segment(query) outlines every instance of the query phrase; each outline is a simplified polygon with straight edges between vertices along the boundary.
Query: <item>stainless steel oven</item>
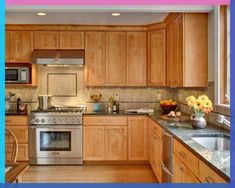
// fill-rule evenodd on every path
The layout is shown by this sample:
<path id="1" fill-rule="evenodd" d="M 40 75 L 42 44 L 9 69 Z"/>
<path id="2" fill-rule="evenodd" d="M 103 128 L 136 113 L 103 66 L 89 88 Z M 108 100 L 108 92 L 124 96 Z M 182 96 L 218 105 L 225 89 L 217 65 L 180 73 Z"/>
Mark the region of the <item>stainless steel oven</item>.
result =
<path id="1" fill-rule="evenodd" d="M 30 83 L 30 68 L 28 67 L 6 67 L 5 70 L 5 82 L 8 83 Z"/>
<path id="2" fill-rule="evenodd" d="M 30 126 L 29 133 L 29 144 L 30 142 L 29 152 L 30 164 L 82 164 L 82 126 L 77 125 L 77 126 L 71 125 L 73 126 L 65 125 L 58 125 L 54 126 Z"/>

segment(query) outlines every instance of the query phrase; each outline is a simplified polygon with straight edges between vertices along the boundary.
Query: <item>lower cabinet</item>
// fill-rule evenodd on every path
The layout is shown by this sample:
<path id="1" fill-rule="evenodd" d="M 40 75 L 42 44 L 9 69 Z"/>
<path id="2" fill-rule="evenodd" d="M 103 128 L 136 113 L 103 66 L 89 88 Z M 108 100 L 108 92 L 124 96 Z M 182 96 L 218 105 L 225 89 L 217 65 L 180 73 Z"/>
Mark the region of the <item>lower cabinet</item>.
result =
<path id="1" fill-rule="evenodd" d="M 28 161 L 28 124 L 28 117 L 23 115 L 8 115 L 10 116 L 6 116 L 5 121 L 6 127 L 12 131 L 16 137 L 18 142 L 18 150 L 17 161 Z M 12 149 L 12 143 L 13 141 L 11 137 L 5 136 L 5 143 L 6 149 L 5 147 L 6 157 L 6 161 L 9 161 L 11 157 Z"/>
<path id="2" fill-rule="evenodd" d="M 132 117 L 128 117 L 128 160 L 134 160 L 132 161 L 139 160 L 145 160 L 147 161 L 148 160 L 147 134 L 148 134 L 147 129 L 147 120 L 148 120 L 146 116 L 134 116 Z"/>
<path id="3" fill-rule="evenodd" d="M 127 126 L 84 126 L 84 131 L 83 154 L 84 160 L 94 161 L 105 160 L 127 160 Z"/>
<path id="4" fill-rule="evenodd" d="M 173 183 L 200 183 L 200 182 L 192 172 L 180 161 L 176 155 L 174 155 L 173 160 Z"/>

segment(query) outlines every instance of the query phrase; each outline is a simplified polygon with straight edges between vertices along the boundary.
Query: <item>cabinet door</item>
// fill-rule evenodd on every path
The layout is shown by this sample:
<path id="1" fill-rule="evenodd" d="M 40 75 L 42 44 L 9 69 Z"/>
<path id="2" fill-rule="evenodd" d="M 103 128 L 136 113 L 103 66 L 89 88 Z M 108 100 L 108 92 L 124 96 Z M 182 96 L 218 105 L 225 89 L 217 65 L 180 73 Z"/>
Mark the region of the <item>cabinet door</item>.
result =
<path id="1" fill-rule="evenodd" d="M 104 86 L 105 84 L 105 36 L 105 32 L 86 32 L 85 35 L 85 57 L 86 61 L 85 66 L 85 75 L 86 85 L 89 86 Z"/>
<path id="2" fill-rule="evenodd" d="M 18 146 L 18 150 L 17 161 L 26 161 L 30 160 L 28 158 L 28 144 L 19 144 Z M 6 161 L 10 161 L 11 159 L 11 155 L 13 147 L 13 145 L 11 144 L 7 144 L 5 145 L 6 147 L 6 152 L 5 150 L 6 156 Z"/>
<path id="3" fill-rule="evenodd" d="M 59 33 L 59 39 L 60 49 L 84 49 L 84 32 L 70 31 L 62 31 L 60 32 Z"/>
<path id="4" fill-rule="evenodd" d="M 111 86 L 124 86 L 125 84 L 125 76 L 126 70 L 125 72 L 126 56 L 126 33 L 124 32 L 107 32 L 106 35 L 106 85 Z"/>
<path id="5" fill-rule="evenodd" d="M 146 53 L 146 48 L 147 44 L 146 37 L 146 32 L 127 32 L 127 64 L 126 81 L 126 85 L 129 86 L 146 86 L 146 60 L 147 60 Z"/>
<path id="6" fill-rule="evenodd" d="M 13 55 L 14 52 L 12 46 L 13 36 L 13 32 L 11 31 L 6 31 L 5 46 L 5 60 L 6 62 L 10 62 L 13 61 L 13 57 L 14 53 Z"/>
<path id="7" fill-rule="evenodd" d="M 162 139 L 160 138 L 155 134 L 153 134 L 153 146 L 152 144 L 153 152 L 152 150 L 153 166 L 154 168 L 153 169 L 155 174 L 157 178 L 159 183 L 163 182 L 162 181 Z"/>
<path id="8" fill-rule="evenodd" d="M 104 130 L 105 132 L 104 126 L 84 126 L 83 133 L 83 156 L 84 160 L 105 160 L 105 143 L 104 136 L 105 138 Z"/>
<path id="9" fill-rule="evenodd" d="M 127 126 L 107 126 L 109 127 L 105 127 L 105 131 L 106 137 L 105 135 L 106 141 L 106 160 L 127 160 Z"/>
<path id="10" fill-rule="evenodd" d="M 186 183 L 186 166 L 177 158 L 178 157 L 174 155 L 173 160 L 173 183 Z"/>
<path id="11" fill-rule="evenodd" d="M 128 159 L 131 160 L 148 160 L 147 149 L 147 118 L 145 117 L 129 117 L 128 120 L 128 139 L 129 143 L 128 147 Z"/>
<path id="12" fill-rule="evenodd" d="M 160 29 L 162 30 L 153 31 L 149 32 L 148 35 L 148 85 L 151 86 L 165 86 L 166 84 L 166 65 L 166 33 L 165 29 Z"/>
<path id="13" fill-rule="evenodd" d="M 21 63 L 29 63 L 30 61 L 30 57 L 33 50 L 33 32 L 27 31 L 15 31 L 14 34 L 14 47 L 13 45 L 14 51 L 14 62 Z"/>
<path id="14" fill-rule="evenodd" d="M 174 87 L 184 86 L 183 85 L 183 18 L 181 14 L 167 29 L 167 86 Z"/>
<path id="15" fill-rule="evenodd" d="M 57 49 L 59 48 L 58 33 L 59 32 L 53 31 L 38 31 L 34 32 L 34 49 Z"/>
<path id="16" fill-rule="evenodd" d="M 28 126 L 7 126 L 7 128 L 11 130 L 13 132 L 17 139 L 18 143 L 23 144 L 27 144 L 28 142 Z M 5 139 L 6 144 L 7 143 L 12 143 L 13 141 L 12 137 L 8 138 L 7 136 Z"/>

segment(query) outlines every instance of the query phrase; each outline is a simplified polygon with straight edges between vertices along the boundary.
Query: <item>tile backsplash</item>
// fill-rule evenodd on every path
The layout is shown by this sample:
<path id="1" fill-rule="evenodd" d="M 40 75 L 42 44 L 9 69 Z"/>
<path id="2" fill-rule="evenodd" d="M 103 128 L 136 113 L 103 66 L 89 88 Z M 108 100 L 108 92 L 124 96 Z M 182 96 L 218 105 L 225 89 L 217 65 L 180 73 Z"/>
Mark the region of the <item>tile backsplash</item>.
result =
<path id="1" fill-rule="evenodd" d="M 178 101 L 181 111 L 188 114 L 192 114 L 190 110 L 186 104 L 185 99 L 190 95 L 198 96 L 202 94 L 207 94 L 213 102 L 214 96 L 214 82 L 209 82 L 207 88 L 174 88 L 152 87 L 145 88 L 137 87 L 86 87 L 84 83 L 84 72 L 83 67 L 74 66 L 62 67 L 39 66 L 38 71 L 38 88 L 6 88 L 6 94 L 10 91 L 17 94 L 21 97 L 22 101 L 28 104 L 29 109 L 36 109 L 38 105 L 38 101 L 37 99 L 38 95 L 42 95 L 49 94 L 48 90 L 48 75 L 55 74 L 60 74 L 64 78 L 62 86 L 60 82 L 61 78 L 55 77 L 50 77 L 50 83 L 53 83 L 53 92 L 57 92 L 62 90 L 63 85 L 66 85 L 67 90 L 70 89 L 74 91 L 73 82 L 72 84 L 70 80 L 66 81 L 66 77 L 70 74 L 75 75 L 75 73 L 77 78 L 76 91 L 76 95 L 72 97 L 53 97 L 52 105 L 75 106 L 82 105 L 86 105 L 89 111 L 92 107 L 92 104 L 90 100 L 90 94 L 97 94 L 101 93 L 103 97 L 101 102 L 104 108 L 108 107 L 107 106 L 108 100 L 110 97 L 114 97 L 115 93 L 119 93 L 120 105 L 120 109 L 122 110 L 130 108 L 152 108 L 156 110 L 160 109 L 158 99 L 160 93 L 161 97 L 161 100 L 166 99 L 172 99 Z M 225 108 L 214 106 L 214 111 L 207 116 L 208 121 L 216 124 L 216 118 L 217 114 L 224 114 L 229 120 L 230 116 L 230 110 Z M 12 109 L 16 107 L 16 97 L 11 100 Z M 71 84 L 71 88 L 67 86 Z"/>

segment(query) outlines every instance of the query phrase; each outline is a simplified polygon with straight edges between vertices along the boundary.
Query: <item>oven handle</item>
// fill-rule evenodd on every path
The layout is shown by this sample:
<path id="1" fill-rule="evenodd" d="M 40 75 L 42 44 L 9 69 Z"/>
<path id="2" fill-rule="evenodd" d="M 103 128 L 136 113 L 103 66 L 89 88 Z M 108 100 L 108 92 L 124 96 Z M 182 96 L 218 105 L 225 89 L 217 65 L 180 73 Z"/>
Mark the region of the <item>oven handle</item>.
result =
<path id="1" fill-rule="evenodd" d="M 31 129 L 42 129 L 40 128 L 45 129 L 45 128 L 48 129 L 82 129 L 82 126 L 81 125 L 77 126 L 79 125 L 73 126 L 60 126 L 54 125 L 56 126 L 30 126 Z"/>

